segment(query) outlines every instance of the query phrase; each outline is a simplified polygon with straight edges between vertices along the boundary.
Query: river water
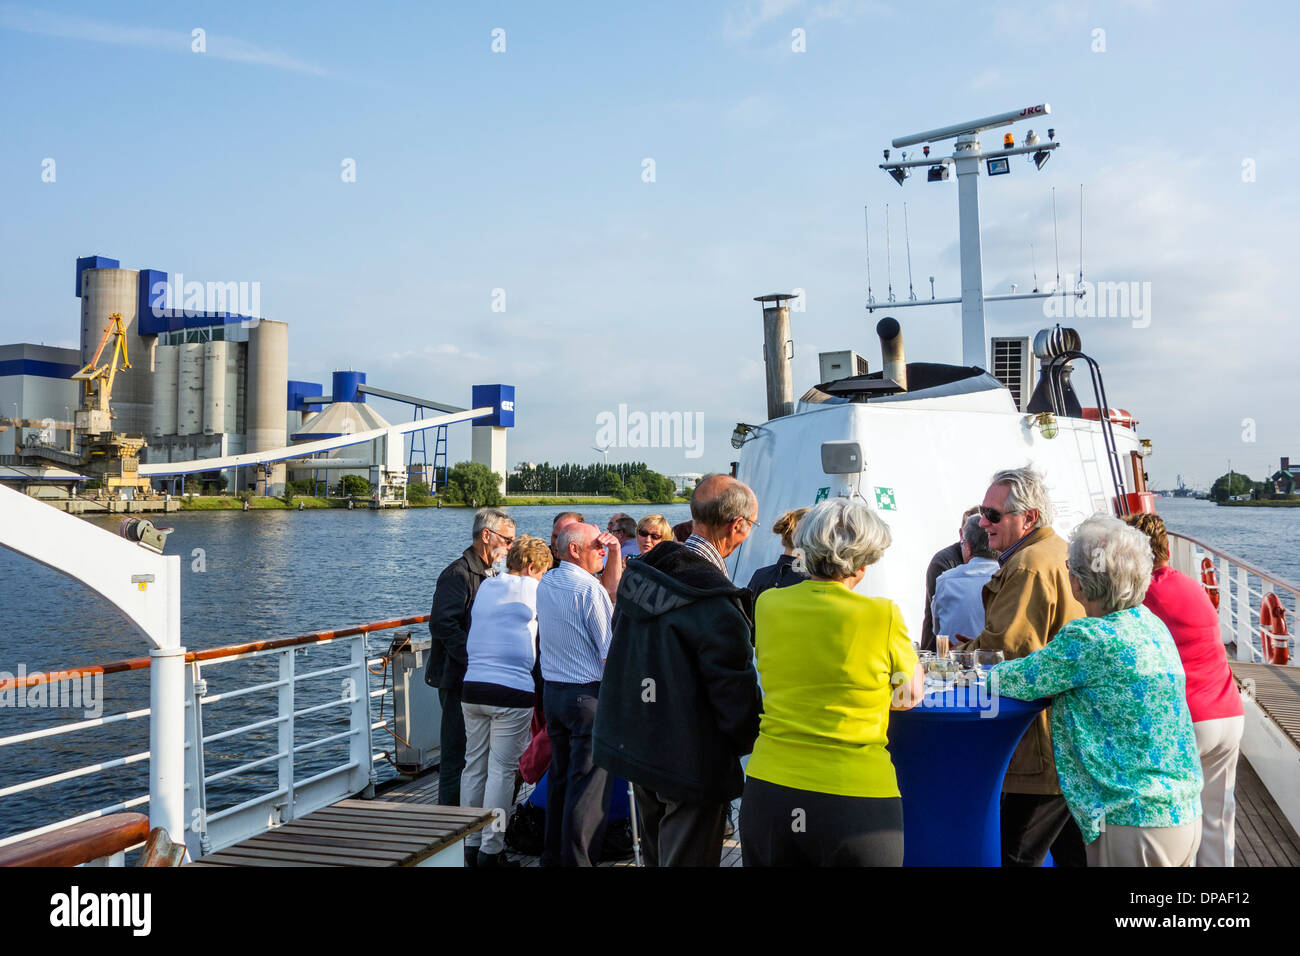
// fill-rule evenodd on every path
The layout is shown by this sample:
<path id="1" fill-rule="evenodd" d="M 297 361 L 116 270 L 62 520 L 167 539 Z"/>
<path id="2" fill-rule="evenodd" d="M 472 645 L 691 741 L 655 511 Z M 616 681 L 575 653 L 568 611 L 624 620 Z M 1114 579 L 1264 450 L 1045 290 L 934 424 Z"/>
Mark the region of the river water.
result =
<path id="1" fill-rule="evenodd" d="M 182 623 L 185 646 L 200 649 L 428 612 L 436 576 L 468 543 L 473 515 L 468 509 L 412 509 L 374 512 L 336 510 L 182 513 L 168 517 L 174 527 L 166 551 L 183 557 Z M 148 653 L 144 643 L 104 601 L 56 572 L 0 548 L 0 594 L 4 594 L 4 613 L 0 615 L 0 671 L 15 673 L 20 664 L 30 671 L 103 663 Z M 1191 499 L 1160 499 L 1157 504 L 1169 527 L 1241 557 L 1293 582 L 1300 580 L 1300 509 L 1223 508 Z M 89 764 L 106 756 L 147 750 L 146 720 L 86 734 L 0 748 L 0 787 Z M 143 763 L 57 785 L 53 790 L 0 797 L 0 836 L 143 792 L 147 787 Z M 104 714 L 147 705 L 147 672 L 110 677 L 104 683 Z M 69 711 L 0 708 L 0 737 L 69 719 Z M 627 509 L 636 517 L 657 509 L 674 524 L 689 517 L 688 505 L 624 508 L 615 505 L 577 508 L 602 528 L 614 512 Z M 551 520 L 559 507 L 514 507 L 518 532 L 549 538 Z M 264 736 L 212 758 L 208 771 L 218 759 L 248 759 L 275 741 Z M 230 778 L 228 796 L 254 784 L 256 775 Z M 317 729 L 339 727 L 338 715 L 322 719 Z M 116 529 L 119 519 L 93 519 L 104 527 Z M 375 638 L 372 651 L 382 650 L 388 635 Z M 238 714 L 244 721 L 257 712 L 250 706 Z M 320 654 L 314 667 L 331 663 L 328 654 Z M 318 764 L 334 759 L 322 752 Z"/>

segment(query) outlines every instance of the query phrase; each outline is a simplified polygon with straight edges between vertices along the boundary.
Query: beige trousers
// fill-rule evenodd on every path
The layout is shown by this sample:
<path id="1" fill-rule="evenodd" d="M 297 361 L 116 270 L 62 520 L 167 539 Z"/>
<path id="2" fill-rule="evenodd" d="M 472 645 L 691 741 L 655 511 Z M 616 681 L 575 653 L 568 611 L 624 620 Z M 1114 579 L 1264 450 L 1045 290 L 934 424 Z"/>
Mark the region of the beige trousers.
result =
<path id="1" fill-rule="evenodd" d="M 1196 859 L 1197 867 L 1234 867 L 1235 807 L 1235 779 L 1241 740 L 1244 728 L 1244 716 L 1193 722 L 1204 778 L 1202 794 L 1202 841 Z"/>
<path id="2" fill-rule="evenodd" d="M 1176 827 L 1157 828 L 1107 825 L 1096 840 L 1086 847 L 1088 867 L 1194 867 L 1201 836 L 1202 822 L 1199 818 L 1192 823 Z"/>

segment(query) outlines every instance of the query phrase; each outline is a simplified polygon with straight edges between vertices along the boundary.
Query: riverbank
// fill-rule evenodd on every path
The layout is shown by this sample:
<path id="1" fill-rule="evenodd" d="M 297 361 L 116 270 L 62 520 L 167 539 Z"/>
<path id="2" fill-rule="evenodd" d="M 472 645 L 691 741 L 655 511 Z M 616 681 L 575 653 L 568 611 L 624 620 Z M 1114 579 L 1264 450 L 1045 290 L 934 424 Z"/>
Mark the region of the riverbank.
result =
<path id="1" fill-rule="evenodd" d="M 1300 507 L 1300 498 L 1289 498 L 1287 499 L 1267 499 L 1243 501 L 1226 501 L 1217 504 L 1222 507 L 1253 507 L 1276 508 L 1293 508 Z"/>
<path id="2" fill-rule="evenodd" d="M 649 499 L 636 499 L 625 501 L 604 497 L 562 496 L 507 496 L 504 507 L 547 506 L 605 506 L 656 507 Z M 253 497 L 249 499 L 249 510 L 281 511 L 298 510 L 300 502 L 304 509 L 346 509 L 350 500 L 346 498 L 330 498 L 294 495 L 290 504 L 279 498 Z M 243 499 L 231 496 L 186 496 L 178 499 L 181 511 L 243 511 Z M 430 497 L 406 502 L 409 508 L 470 508 L 464 504 L 454 504 Z M 354 499 L 354 508 L 369 507 L 368 499 Z M 671 503 L 659 503 L 660 508 L 687 502 L 680 498 Z"/>

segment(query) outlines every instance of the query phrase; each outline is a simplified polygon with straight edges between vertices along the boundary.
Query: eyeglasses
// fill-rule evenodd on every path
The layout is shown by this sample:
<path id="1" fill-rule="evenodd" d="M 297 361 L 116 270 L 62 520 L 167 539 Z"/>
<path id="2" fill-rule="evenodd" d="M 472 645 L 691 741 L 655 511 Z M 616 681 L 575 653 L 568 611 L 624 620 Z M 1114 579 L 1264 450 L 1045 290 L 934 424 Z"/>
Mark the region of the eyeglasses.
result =
<path id="1" fill-rule="evenodd" d="M 747 521 L 750 529 L 759 525 L 761 523 L 756 520 L 747 518 L 742 516 L 741 520 Z"/>
<path id="2" fill-rule="evenodd" d="M 656 540 L 662 540 L 664 535 L 647 530 L 637 531 L 637 537 L 647 537 Z"/>
<path id="3" fill-rule="evenodd" d="M 1000 510 L 980 506 L 979 511 L 980 515 L 991 524 L 995 524 L 1000 523 L 1006 513 L 999 511 Z"/>
<path id="4" fill-rule="evenodd" d="M 498 536 L 509 546 L 513 544 L 516 539 L 512 536 L 506 536 L 494 530 L 489 528 L 489 532 Z"/>

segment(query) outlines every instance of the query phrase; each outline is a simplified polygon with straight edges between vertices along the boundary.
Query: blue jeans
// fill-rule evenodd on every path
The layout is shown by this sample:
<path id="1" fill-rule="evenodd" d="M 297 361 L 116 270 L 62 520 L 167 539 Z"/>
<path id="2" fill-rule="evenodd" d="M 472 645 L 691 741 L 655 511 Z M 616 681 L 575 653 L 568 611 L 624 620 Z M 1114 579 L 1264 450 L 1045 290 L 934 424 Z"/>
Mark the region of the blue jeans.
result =
<path id="1" fill-rule="evenodd" d="M 569 684 L 546 681 L 543 695 L 544 709 L 552 752 L 547 803 L 545 850 L 540 863 L 545 866 L 588 867 L 593 865 L 591 850 L 595 846 L 598 859 L 613 781 L 607 771 L 593 764 L 593 734 L 599 683 Z"/>

